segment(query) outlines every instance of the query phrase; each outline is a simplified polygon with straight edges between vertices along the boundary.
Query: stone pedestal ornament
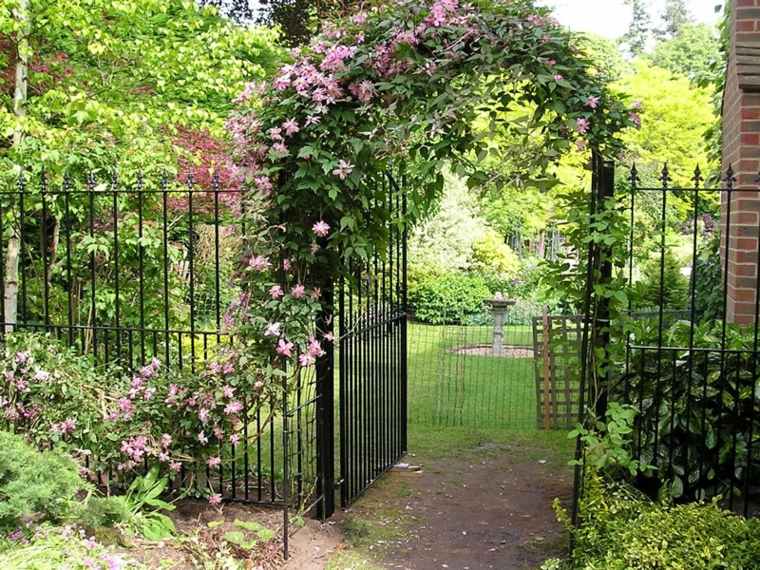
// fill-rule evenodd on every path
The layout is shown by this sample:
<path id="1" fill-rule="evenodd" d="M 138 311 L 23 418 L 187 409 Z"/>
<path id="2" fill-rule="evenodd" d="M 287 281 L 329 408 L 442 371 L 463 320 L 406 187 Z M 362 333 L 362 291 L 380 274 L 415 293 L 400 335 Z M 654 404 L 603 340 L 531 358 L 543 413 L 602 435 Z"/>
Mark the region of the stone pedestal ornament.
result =
<path id="1" fill-rule="evenodd" d="M 492 345 L 492 352 L 496 355 L 502 355 L 504 352 L 504 333 L 503 328 L 506 322 L 506 317 L 508 308 L 514 305 L 517 301 L 506 299 L 501 292 L 497 292 L 492 299 L 485 300 L 491 309 L 494 321 Z"/>

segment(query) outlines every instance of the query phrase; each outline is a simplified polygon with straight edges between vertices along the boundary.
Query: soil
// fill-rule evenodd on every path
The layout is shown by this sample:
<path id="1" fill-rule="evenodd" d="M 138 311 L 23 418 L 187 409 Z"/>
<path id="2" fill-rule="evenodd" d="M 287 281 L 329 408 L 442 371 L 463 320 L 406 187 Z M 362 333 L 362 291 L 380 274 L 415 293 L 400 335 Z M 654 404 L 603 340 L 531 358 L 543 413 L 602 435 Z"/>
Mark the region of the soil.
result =
<path id="1" fill-rule="evenodd" d="M 562 556 L 566 549 L 566 534 L 557 522 L 551 505 L 556 497 L 567 507 L 572 495 L 572 472 L 566 465 L 566 458 L 538 459 L 518 446 L 491 446 L 478 449 L 469 457 L 426 461 L 419 472 L 392 472 L 387 475 L 388 481 L 380 490 L 373 489 L 351 510 L 369 518 L 380 503 L 387 509 L 393 501 L 410 517 L 406 536 L 382 548 L 381 561 L 383 567 L 419 570 L 447 569 L 476 570 L 485 569 L 514 570 L 536 568 L 547 558 Z M 406 498 L 394 492 L 394 486 L 407 487 Z M 344 518 L 351 515 L 350 511 L 342 514 Z"/>
<path id="2" fill-rule="evenodd" d="M 567 507 L 572 495 L 572 473 L 565 458 L 528 440 L 522 443 L 484 444 L 451 457 L 425 458 L 408 455 L 409 467 L 391 470 L 349 509 L 338 513 L 326 525 L 309 518 L 290 537 L 290 559 L 283 566 L 289 570 L 347 570 L 358 568 L 377 568 L 423 570 L 518 570 L 536 568 L 547 558 L 562 556 L 566 550 L 566 534 L 557 522 L 551 506 L 556 497 Z M 238 521 L 255 521 L 272 530 L 281 530 L 282 515 L 280 511 L 239 504 L 228 504 L 219 509 L 200 501 L 183 501 L 172 515 L 178 529 L 196 537 L 194 544 L 207 550 L 231 549 L 224 539 L 225 532 L 239 530 Z M 171 568 L 191 569 L 197 567 L 190 548 L 170 543 L 145 543 L 131 545 L 129 554 L 154 568 L 173 561 Z M 254 552 L 232 552 L 247 561 L 246 567 L 265 570 L 282 568 L 281 541 L 274 539 L 263 544 Z M 357 553 L 368 560 L 368 566 L 340 562 L 341 554 Z"/>
<path id="3" fill-rule="evenodd" d="M 474 356 L 483 356 L 501 358 L 534 358 L 534 351 L 532 347 L 510 346 L 505 345 L 501 353 L 495 353 L 491 345 L 481 345 L 477 346 L 469 346 L 450 349 L 452 353 Z"/>

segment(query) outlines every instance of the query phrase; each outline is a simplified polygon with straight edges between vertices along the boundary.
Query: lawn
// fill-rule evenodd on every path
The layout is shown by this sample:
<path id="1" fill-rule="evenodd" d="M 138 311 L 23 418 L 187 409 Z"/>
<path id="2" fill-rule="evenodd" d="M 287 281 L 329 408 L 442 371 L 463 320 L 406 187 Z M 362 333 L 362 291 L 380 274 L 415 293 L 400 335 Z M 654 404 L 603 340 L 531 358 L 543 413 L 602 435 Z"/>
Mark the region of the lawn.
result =
<path id="1" fill-rule="evenodd" d="M 536 392 L 533 359 L 522 352 L 520 357 L 501 357 L 463 353 L 460 348 L 490 345 L 492 326 L 434 326 L 408 323 L 408 348 L 409 424 L 416 425 L 489 427 L 516 429 L 533 429 L 536 424 Z M 505 344 L 510 346 L 532 347 L 532 331 L 529 325 L 510 325 L 505 328 Z"/>

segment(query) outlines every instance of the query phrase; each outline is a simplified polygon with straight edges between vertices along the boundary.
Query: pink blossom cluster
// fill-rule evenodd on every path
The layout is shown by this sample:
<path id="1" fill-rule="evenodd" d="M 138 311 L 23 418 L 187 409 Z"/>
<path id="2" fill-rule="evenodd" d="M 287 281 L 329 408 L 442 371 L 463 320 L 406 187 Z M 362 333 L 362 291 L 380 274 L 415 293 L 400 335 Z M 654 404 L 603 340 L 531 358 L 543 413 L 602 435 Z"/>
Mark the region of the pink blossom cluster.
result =
<path id="1" fill-rule="evenodd" d="M 342 99 L 345 94 L 337 78 L 329 69 L 337 65 L 344 64 L 349 52 L 337 49 L 326 67 L 320 71 L 315 65 L 305 58 L 295 64 L 287 65 L 280 69 L 280 73 L 273 83 L 276 90 L 284 90 L 292 87 L 300 95 L 321 107 L 327 105 L 331 105 Z"/>
<path id="2" fill-rule="evenodd" d="M 348 87 L 349 92 L 359 101 L 366 104 L 372 101 L 376 93 L 376 86 L 369 80 L 364 80 L 351 83 Z"/>
<path id="3" fill-rule="evenodd" d="M 136 464 L 142 461 L 143 459 L 149 451 L 147 447 L 148 441 L 147 437 L 140 435 L 123 440 L 121 444 L 121 452 L 128 456 Z"/>
<path id="4" fill-rule="evenodd" d="M 72 418 L 68 418 L 61 422 L 52 424 L 51 428 L 51 432 L 62 435 L 67 435 L 73 433 L 76 428 L 76 420 Z"/>
<path id="5" fill-rule="evenodd" d="M 325 56 L 320 65 L 320 70 L 333 73 L 343 71 L 346 69 L 346 61 L 354 57 L 357 51 L 357 46 L 345 46 L 339 44 L 329 48 L 325 53 Z"/>

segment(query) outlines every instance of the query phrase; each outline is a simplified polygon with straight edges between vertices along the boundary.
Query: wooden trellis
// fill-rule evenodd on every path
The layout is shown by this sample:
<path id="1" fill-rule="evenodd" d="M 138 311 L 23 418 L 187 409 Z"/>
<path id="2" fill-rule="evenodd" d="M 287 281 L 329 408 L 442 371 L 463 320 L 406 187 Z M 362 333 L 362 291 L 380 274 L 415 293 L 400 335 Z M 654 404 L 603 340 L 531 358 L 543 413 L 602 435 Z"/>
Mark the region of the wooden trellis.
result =
<path id="1" fill-rule="evenodd" d="M 580 361 L 582 334 L 582 318 L 578 316 L 553 316 L 545 314 L 533 319 L 534 363 L 536 387 L 537 421 L 539 429 L 570 429 L 577 423 L 580 373 Z"/>

